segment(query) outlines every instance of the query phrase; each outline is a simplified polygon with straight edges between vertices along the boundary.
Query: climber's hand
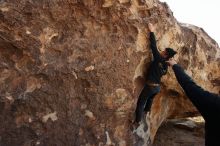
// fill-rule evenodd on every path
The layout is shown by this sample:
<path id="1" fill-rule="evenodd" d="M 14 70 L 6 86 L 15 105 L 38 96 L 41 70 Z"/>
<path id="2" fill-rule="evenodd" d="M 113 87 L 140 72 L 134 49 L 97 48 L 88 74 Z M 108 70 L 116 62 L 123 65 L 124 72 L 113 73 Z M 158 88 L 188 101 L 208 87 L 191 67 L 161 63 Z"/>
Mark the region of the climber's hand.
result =
<path id="1" fill-rule="evenodd" d="M 150 32 L 154 32 L 155 30 L 155 26 L 154 28 L 153 24 L 149 23 L 148 26 L 148 30 L 149 28 Z"/>
<path id="2" fill-rule="evenodd" d="M 172 58 L 167 61 L 165 62 L 167 62 L 169 66 L 173 66 L 173 65 L 178 63 Z"/>

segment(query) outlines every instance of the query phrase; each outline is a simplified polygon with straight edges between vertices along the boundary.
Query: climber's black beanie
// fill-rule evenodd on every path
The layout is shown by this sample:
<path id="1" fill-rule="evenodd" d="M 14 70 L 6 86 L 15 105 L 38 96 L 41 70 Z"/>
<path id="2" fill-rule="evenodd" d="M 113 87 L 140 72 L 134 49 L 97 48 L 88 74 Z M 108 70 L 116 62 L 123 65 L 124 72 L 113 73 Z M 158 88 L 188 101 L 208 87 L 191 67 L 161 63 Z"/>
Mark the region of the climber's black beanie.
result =
<path id="1" fill-rule="evenodd" d="M 177 52 L 175 51 L 171 48 L 165 48 L 166 52 L 168 56 L 168 59 L 172 58 Z"/>

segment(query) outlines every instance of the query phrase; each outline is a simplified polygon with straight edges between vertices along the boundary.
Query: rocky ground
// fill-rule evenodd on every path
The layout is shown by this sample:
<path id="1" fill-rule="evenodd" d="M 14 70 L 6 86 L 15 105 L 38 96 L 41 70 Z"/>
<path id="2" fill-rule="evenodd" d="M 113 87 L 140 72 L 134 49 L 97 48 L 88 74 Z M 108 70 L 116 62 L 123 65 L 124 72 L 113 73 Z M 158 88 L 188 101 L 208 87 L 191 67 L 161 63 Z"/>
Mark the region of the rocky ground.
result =
<path id="1" fill-rule="evenodd" d="M 152 56 L 149 39 L 148 22 L 152 23 L 156 28 L 155 33 L 157 41 L 158 50 L 163 51 L 165 47 L 170 47 L 177 51 L 176 60 L 197 83 L 207 90 L 218 93 L 220 88 L 220 50 L 218 44 L 201 28 L 195 26 L 178 23 L 168 5 L 157 0 L 0 0 L 0 146 L 7 146 L 107 146 L 144 146 L 153 141 L 158 129 L 165 120 L 193 116 L 198 113 L 181 89 L 177 82 L 172 69 L 168 69 L 168 74 L 161 79 L 161 92 L 155 96 L 150 115 L 146 120 L 148 129 L 141 125 L 137 133 L 132 133 L 129 126 L 135 108 L 139 93 L 143 86 Z M 161 129 L 173 129 L 166 124 Z M 167 130 L 160 134 L 166 136 Z M 164 146 L 171 146 L 165 142 Z M 161 138 L 167 141 L 169 138 Z M 174 135 L 178 135 L 174 130 Z"/>
<path id="2" fill-rule="evenodd" d="M 204 146 L 204 121 L 202 120 L 199 121 L 194 119 L 181 119 L 177 120 L 169 120 L 164 123 L 159 129 L 155 138 L 154 145 L 152 146 Z"/>

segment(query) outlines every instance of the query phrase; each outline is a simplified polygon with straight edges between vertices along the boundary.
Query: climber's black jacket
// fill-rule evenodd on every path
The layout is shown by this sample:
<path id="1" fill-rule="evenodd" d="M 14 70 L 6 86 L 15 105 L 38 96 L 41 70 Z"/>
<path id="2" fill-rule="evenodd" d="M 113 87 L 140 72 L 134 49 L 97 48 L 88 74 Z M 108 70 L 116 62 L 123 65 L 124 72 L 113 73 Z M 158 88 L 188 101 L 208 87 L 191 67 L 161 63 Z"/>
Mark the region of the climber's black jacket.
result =
<path id="1" fill-rule="evenodd" d="M 181 85 L 185 92 L 188 97 L 201 114 L 203 117 L 205 121 L 205 140 L 206 146 L 220 146 L 220 96 L 217 95 L 204 90 L 193 81 L 184 71 L 179 65 L 176 64 L 172 67 L 173 69 L 176 77 L 180 85 Z"/>
<path id="2" fill-rule="evenodd" d="M 167 70 L 168 66 L 165 59 L 161 57 L 161 56 L 157 48 L 155 36 L 153 32 L 150 32 L 150 46 L 152 50 L 153 57 L 153 61 L 152 61 L 148 70 L 147 76 L 146 77 L 147 81 L 154 83 L 158 83 L 159 84 L 161 80 L 161 77 L 167 73 Z"/>

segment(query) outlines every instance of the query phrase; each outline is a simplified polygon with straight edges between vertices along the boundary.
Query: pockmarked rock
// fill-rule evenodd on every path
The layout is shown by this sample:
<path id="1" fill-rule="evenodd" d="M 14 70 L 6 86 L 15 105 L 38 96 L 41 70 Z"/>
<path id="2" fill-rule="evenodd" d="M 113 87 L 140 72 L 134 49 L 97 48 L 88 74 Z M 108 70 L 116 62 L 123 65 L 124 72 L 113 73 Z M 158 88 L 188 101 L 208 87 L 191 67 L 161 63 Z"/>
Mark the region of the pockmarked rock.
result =
<path id="1" fill-rule="evenodd" d="M 143 123 L 136 132 L 131 130 L 131 124 L 134 118 L 134 113 L 138 96 L 145 82 L 145 78 L 152 55 L 149 44 L 149 31 L 146 26 L 149 22 L 156 26 L 155 34 L 159 51 L 169 46 L 178 52 L 176 60 L 196 82 L 204 88 L 215 93 L 219 93 L 220 85 L 220 50 L 218 44 L 201 28 L 186 24 L 178 23 L 168 5 L 157 0 L 72 0 L 67 1 L 55 0 L 51 1 L 27 0 L 0 0 L 0 7 L 0 136 L 0 145 L 8 146 L 29 145 L 57 146 L 101 145 L 139 146 L 152 144 L 157 131 L 161 124 L 168 118 L 172 119 L 198 115 L 198 111 L 194 108 L 179 86 L 171 69 L 168 71 L 167 75 L 162 78 L 161 91 L 155 98 L 152 106 L 151 113 L 147 115 Z"/>

